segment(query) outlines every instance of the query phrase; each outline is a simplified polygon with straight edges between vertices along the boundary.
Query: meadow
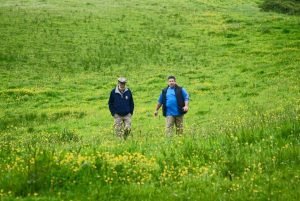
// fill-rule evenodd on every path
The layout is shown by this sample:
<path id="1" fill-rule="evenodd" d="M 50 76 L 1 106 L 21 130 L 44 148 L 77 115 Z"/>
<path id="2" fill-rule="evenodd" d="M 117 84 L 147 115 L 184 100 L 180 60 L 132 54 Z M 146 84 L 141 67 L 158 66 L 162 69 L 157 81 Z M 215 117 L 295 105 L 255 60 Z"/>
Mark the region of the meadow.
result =
<path id="1" fill-rule="evenodd" d="M 300 194 L 300 45 L 300 16 L 261 11 L 261 0 L 114 0 L 0 0 L 0 178 L 0 200 L 299 200 Z M 185 117 L 184 136 L 165 137 L 165 118 L 160 114 L 156 119 L 153 115 L 159 94 L 166 85 L 168 75 L 176 75 L 178 84 L 186 88 L 190 95 L 190 110 Z M 131 134 L 126 141 L 118 140 L 113 134 L 113 119 L 110 115 L 107 104 L 110 92 L 115 87 L 119 76 L 125 76 L 128 80 L 128 86 L 133 92 L 135 107 Z"/>

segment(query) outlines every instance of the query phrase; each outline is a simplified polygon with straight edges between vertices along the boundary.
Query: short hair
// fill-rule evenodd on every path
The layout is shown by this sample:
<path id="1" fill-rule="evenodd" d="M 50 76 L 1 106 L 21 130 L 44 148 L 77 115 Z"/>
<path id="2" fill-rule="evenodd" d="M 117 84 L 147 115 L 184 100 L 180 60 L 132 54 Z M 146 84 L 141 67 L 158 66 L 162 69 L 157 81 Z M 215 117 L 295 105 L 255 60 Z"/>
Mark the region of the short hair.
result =
<path id="1" fill-rule="evenodd" d="M 169 77 L 168 75 L 168 80 L 171 79 L 172 79 L 176 80 L 175 76 L 171 75 Z"/>

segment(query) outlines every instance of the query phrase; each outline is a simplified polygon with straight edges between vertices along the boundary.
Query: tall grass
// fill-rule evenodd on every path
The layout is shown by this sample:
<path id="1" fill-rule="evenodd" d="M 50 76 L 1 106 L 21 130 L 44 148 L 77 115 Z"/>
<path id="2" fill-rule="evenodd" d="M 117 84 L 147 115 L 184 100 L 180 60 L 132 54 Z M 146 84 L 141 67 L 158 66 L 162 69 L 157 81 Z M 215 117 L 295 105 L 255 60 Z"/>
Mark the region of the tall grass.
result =
<path id="1" fill-rule="evenodd" d="M 299 16 L 265 12 L 259 9 L 259 2 L 250 0 L 209 0 L 124 1 L 93 0 L 85 1 L 22 1 L 2 0 L 0 6 L 0 38 L 0 194 L 1 200 L 217 200 L 296 200 L 299 196 L 299 60 Z M 171 74 L 177 77 L 178 84 L 186 88 L 190 95 L 190 110 L 184 119 L 185 135 L 181 137 L 166 138 L 164 133 L 165 121 L 161 114 L 155 119 L 152 114 L 160 92 L 166 85 L 166 77 Z M 127 141 L 119 141 L 113 134 L 113 119 L 110 115 L 107 104 L 109 93 L 116 85 L 118 76 L 128 77 L 128 86 L 132 90 L 135 102 L 135 109 L 132 121 L 132 131 Z"/>
<path id="2" fill-rule="evenodd" d="M 297 188 L 299 184 L 299 166 L 300 162 L 299 153 L 300 131 L 299 110 L 292 113 L 276 114 L 266 117 L 258 117 L 254 122 L 262 122 L 258 125 L 253 125 L 251 120 L 242 120 L 245 122 L 237 127 L 230 123 L 222 126 L 222 130 L 216 129 L 209 134 L 205 133 L 191 133 L 187 130 L 185 136 L 179 137 L 167 138 L 156 136 L 151 137 L 150 144 L 143 140 L 143 136 L 135 137 L 123 142 L 114 141 L 111 145 L 90 144 L 77 138 L 69 131 L 64 130 L 61 134 L 56 136 L 44 134 L 32 136 L 28 135 L 11 138 L 9 133 L 1 137 L 1 180 L 0 184 L 1 194 L 5 199 L 16 197 L 20 198 L 45 196 L 64 199 L 83 199 L 88 195 L 88 199 L 119 199 L 123 200 L 134 199 L 152 200 L 157 198 L 170 200 L 177 199 L 185 199 L 187 195 L 192 199 L 242 199 L 246 197 L 253 199 L 283 199 L 296 200 L 299 195 Z M 129 188 L 134 192 L 126 193 Z"/>

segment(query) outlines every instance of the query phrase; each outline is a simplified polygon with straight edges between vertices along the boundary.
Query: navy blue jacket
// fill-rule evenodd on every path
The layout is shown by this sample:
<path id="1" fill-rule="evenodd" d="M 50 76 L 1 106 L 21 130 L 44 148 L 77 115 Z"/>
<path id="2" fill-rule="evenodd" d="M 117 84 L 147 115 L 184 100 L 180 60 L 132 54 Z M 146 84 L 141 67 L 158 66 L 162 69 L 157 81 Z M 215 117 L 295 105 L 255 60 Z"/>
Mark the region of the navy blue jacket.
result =
<path id="1" fill-rule="evenodd" d="M 114 116 L 114 114 L 117 114 L 121 116 L 125 116 L 130 113 L 132 116 L 133 114 L 134 108 L 134 104 L 133 97 L 131 91 L 127 88 L 123 94 L 119 92 L 118 87 L 117 87 L 111 91 L 109 101 L 108 100 L 109 109 L 111 113 L 112 116 Z"/>

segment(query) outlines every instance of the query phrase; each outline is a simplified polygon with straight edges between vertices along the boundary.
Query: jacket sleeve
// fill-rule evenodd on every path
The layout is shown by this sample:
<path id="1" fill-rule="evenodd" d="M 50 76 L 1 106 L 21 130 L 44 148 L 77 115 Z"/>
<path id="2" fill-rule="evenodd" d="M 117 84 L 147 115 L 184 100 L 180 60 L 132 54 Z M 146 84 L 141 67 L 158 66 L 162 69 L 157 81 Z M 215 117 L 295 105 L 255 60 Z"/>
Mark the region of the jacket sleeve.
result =
<path id="1" fill-rule="evenodd" d="M 113 117 L 115 113 L 114 106 L 114 97 L 113 90 L 110 94 L 110 95 L 108 103 L 110 112 Z"/>
<path id="2" fill-rule="evenodd" d="M 189 101 L 189 95 L 185 89 L 183 87 L 182 89 L 182 93 L 184 101 Z"/>
<path id="3" fill-rule="evenodd" d="M 130 90 L 131 95 L 130 104 L 130 111 L 131 115 L 133 115 L 134 109 L 134 103 L 133 96 Z"/>

